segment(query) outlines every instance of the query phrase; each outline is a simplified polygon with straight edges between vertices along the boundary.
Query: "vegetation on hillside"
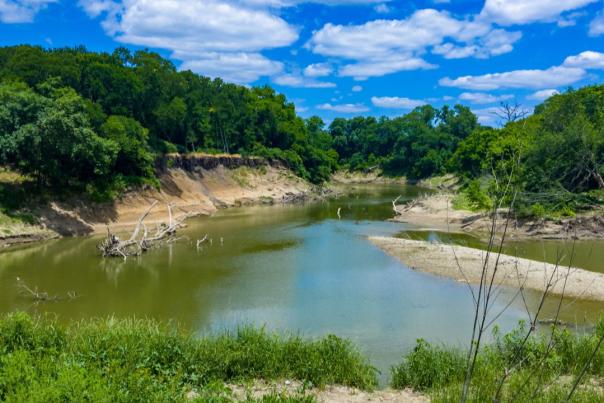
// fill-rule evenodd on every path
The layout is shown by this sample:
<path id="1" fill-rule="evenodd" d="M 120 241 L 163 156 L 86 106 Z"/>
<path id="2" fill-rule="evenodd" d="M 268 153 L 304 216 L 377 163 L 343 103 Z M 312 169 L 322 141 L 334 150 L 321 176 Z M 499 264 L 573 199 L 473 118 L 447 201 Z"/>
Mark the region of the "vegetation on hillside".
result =
<path id="1" fill-rule="evenodd" d="M 176 69 L 171 62 L 152 52 L 118 48 L 112 54 L 91 52 L 82 48 L 46 49 L 30 46 L 0 47 L 0 166 L 7 166 L 31 178 L 39 190 L 87 192 L 109 198 L 129 186 L 155 182 L 153 163 L 158 154 L 170 152 L 222 152 L 261 156 L 282 161 L 300 176 L 317 183 L 327 180 L 336 169 L 365 170 L 380 169 L 386 174 L 418 179 L 451 172 L 461 178 L 466 204 L 478 209 L 489 208 L 499 185 L 506 181 L 514 185 L 517 209 L 523 214 L 541 217 L 568 215 L 602 202 L 604 183 L 604 86 L 594 86 L 555 95 L 537 107 L 531 117 L 513 110 L 504 117 L 503 128 L 483 127 L 469 108 L 459 105 L 436 108 L 426 105 L 396 118 L 355 117 L 350 119 L 337 118 L 327 128 L 319 117 L 303 119 L 296 115 L 294 104 L 268 86 L 248 88 Z"/>
<path id="2" fill-rule="evenodd" d="M 231 401 L 223 384 L 247 381 L 297 379 L 317 388 L 331 383 L 372 390 L 377 384 L 376 372 L 347 341 L 331 336 L 315 340 L 304 340 L 297 336 L 284 337 L 251 328 L 241 328 L 234 332 L 199 338 L 151 321 L 106 319 L 86 321 L 63 326 L 53 321 L 31 317 L 23 313 L 14 313 L 0 318 L 0 401 L 89 401 L 110 402 L 185 401 L 187 392 L 196 391 L 200 394 L 198 401 Z M 299 401 L 278 396 L 270 396 L 264 401 Z"/>

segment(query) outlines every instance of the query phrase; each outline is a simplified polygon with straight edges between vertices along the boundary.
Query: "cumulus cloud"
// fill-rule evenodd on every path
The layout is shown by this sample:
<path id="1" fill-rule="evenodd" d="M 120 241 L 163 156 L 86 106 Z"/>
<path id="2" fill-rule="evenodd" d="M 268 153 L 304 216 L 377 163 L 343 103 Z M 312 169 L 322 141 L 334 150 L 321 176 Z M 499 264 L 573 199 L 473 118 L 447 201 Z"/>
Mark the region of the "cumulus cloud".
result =
<path id="1" fill-rule="evenodd" d="M 105 0 L 84 0 L 79 3 L 91 17 L 104 15 L 103 29 L 116 40 L 123 43 L 172 50 L 172 57 L 183 61 L 183 67 L 206 75 L 215 76 L 219 75 L 230 81 L 243 83 L 253 81 L 261 76 L 281 71 L 281 63 L 270 60 L 260 54 L 261 50 L 290 45 L 299 37 L 297 31 L 281 18 L 265 10 L 249 8 L 222 0 L 193 1 L 179 0 L 124 0 L 120 2 L 113 2 Z"/>
<path id="2" fill-rule="evenodd" d="M 412 99 L 403 97 L 375 97 L 375 96 L 371 98 L 372 104 L 377 107 L 393 109 L 413 109 L 419 106 L 425 105 L 427 103 L 425 101 Z"/>
<path id="3" fill-rule="evenodd" d="M 454 79 L 447 77 L 438 81 L 442 86 L 484 91 L 506 88 L 521 88 L 539 89 L 572 85 L 586 77 L 586 71 L 580 68 L 560 66 L 556 66 L 543 70 L 536 69 L 532 70 L 518 70 L 500 73 L 496 73 L 474 76 L 464 76 Z"/>
<path id="4" fill-rule="evenodd" d="M 352 91 L 355 92 L 361 92 L 363 89 L 363 87 L 359 85 L 355 85 L 352 87 Z"/>
<path id="5" fill-rule="evenodd" d="M 591 22 L 589 26 L 589 35 L 593 37 L 599 36 L 603 34 L 604 34 L 604 12 L 600 12 Z"/>
<path id="6" fill-rule="evenodd" d="M 52 3 L 55 3 L 59 0 L 0 0 L 0 22 L 5 23 L 29 23 L 33 21 L 37 13 Z"/>
<path id="7" fill-rule="evenodd" d="M 489 108 L 473 109 L 471 110 L 477 117 L 479 123 L 483 125 L 492 126 L 496 126 L 500 124 L 500 117 L 497 115 L 501 112 L 499 107 L 487 107 Z"/>
<path id="8" fill-rule="evenodd" d="M 377 13 L 382 14 L 386 14 L 390 12 L 391 11 L 390 7 L 386 4 L 382 4 L 375 5 L 374 9 Z"/>
<path id="9" fill-rule="evenodd" d="M 480 17 L 485 20 L 491 21 L 504 26 L 508 25 L 527 24 L 537 22 L 555 22 L 562 13 L 578 9 L 597 1 L 599 0 L 494 0 L 486 0 L 485 4 L 481 12 Z"/>
<path id="10" fill-rule="evenodd" d="M 221 53 L 219 52 L 209 52 L 197 55 L 194 59 L 185 60 L 181 66 L 181 70 L 190 70 L 196 72 L 200 72 L 210 77 L 219 77 L 226 81 L 240 83 L 246 83 L 254 81 L 260 76 L 268 76 L 280 73 L 283 69 L 282 63 L 271 60 L 258 53 L 234 52 Z"/>
<path id="11" fill-rule="evenodd" d="M 304 75 L 308 77 L 323 77 L 327 76 L 331 74 L 333 70 L 329 64 L 325 63 L 319 63 L 313 64 L 307 66 L 304 70 Z"/>
<path id="12" fill-rule="evenodd" d="M 415 58 L 410 56 L 400 55 L 394 55 L 380 59 L 375 59 L 364 62 L 344 65 L 339 70 L 339 75 L 345 77 L 352 77 L 358 81 L 363 81 L 370 77 L 380 76 L 401 71 L 424 69 L 432 69 L 437 67 L 420 58 Z"/>
<path id="13" fill-rule="evenodd" d="M 361 103 L 350 104 L 334 104 L 326 103 L 324 104 L 317 105 L 317 109 L 336 112 L 349 114 L 360 113 L 369 111 L 368 107 Z"/>
<path id="14" fill-rule="evenodd" d="M 474 104 L 490 104 L 494 103 L 499 102 L 513 98 L 513 96 L 509 94 L 499 95 L 494 95 L 487 93 L 465 92 L 459 95 L 459 99 Z"/>
<path id="15" fill-rule="evenodd" d="M 332 88 L 336 87 L 336 84 L 331 82 L 325 82 L 306 77 L 296 74 L 283 74 L 272 78 L 273 82 L 279 85 L 300 88 Z"/>
<path id="16" fill-rule="evenodd" d="M 392 20 L 375 20 L 359 25 L 337 25 L 328 23 L 314 33 L 305 46 L 315 53 L 326 56 L 355 61 L 343 66 L 338 73 L 343 76 L 351 76 L 361 79 L 374 76 L 379 76 L 400 71 L 432 68 L 436 66 L 424 60 L 424 56 L 428 51 L 450 58 L 473 57 L 490 57 L 511 51 L 515 42 L 520 39 L 521 33 L 495 29 L 488 23 L 471 18 L 457 19 L 447 12 L 430 9 L 417 10 L 406 19 Z"/>
<path id="17" fill-rule="evenodd" d="M 561 93 L 558 90 L 554 89 L 546 89 L 544 90 L 537 91 L 527 96 L 526 98 L 530 100 L 542 101 L 547 99 L 554 95 Z"/>
<path id="18" fill-rule="evenodd" d="M 585 51 L 575 56 L 570 56 L 566 58 L 564 62 L 564 66 L 572 67 L 576 67 L 586 69 L 604 69 L 604 53 L 597 52 L 593 51 Z"/>

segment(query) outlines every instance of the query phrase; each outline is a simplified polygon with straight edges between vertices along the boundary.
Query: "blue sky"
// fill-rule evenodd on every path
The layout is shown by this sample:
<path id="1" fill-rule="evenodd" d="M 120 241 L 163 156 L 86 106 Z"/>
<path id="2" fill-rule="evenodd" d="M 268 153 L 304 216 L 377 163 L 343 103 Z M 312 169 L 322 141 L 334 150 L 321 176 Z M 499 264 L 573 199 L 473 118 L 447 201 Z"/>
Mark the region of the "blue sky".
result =
<path id="1" fill-rule="evenodd" d="M 528 109 L 556 91 L 602 81 L 604 73 L 604 0 L 427 0 L 405 1 L 359 0 L 0 0 L 0 45 L 29 43 L 50 47 L 84 45 L 90 50 L 111 51 L 119 45 L 133 49 L 150 48 L 173 60 L 179 68 L 247 85 L 270 84 L 294 102 L 301 116 L 319 115 L 328 122 L 337 116 L 376 115 L 396 116 L 426 102 L 436 105 L 461 103 L 470 106 L 485 124 L 497 124 L 493 110 L 502 101 L 518 102 Z"/>

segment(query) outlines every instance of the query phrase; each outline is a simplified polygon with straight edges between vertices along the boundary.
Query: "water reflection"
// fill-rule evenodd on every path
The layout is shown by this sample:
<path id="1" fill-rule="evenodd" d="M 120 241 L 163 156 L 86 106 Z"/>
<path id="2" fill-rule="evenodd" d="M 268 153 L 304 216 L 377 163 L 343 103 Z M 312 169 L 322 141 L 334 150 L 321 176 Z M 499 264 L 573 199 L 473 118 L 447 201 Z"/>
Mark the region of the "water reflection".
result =
<path id="1" fill-rule="evenodd" d="M 191 220 L 181 234 L 185 238 L 167 247 L 150 251 L 141 257 L 126 260 L 100 258 L 95 249 L 98 237 L 59 240 L 36 246 L 0 254 L 0 312 L 24 309 L 34 312 L 53 312 L 63 321 L 94 316 L 138 316 L 177 321 L 198 332 L 208 332 L 249 323 L 311 336 L 332 333 L 352 339 L 384 374 L 418 338 L 439 342 L 465 346 L 471 327 L 472 299 L 466 287 L 454 281 L 410 270 L 366 241 L 368 235 L 390 235 L 411 230 L 408 225 L 383 221 L 392 215 L 391 201 L 401 193 L 406 200 L 415 197 L 425 190 L 412 187 L 359 187 L 353 195 L 329 201 L 297 206 L 252 207 L 222 211 L 214 217 Z M 51 294 L 63 295 L 72 290 L 81 295 L 79 299 L 31 306 L 31 301 L 18 295 L 14 285 L 17 276 Z M 497 321 L 505 332 L 526 316 L 521 304 L 513 304 Z M 504 290 L 494 310 L 501 309 L 507 304 L 511 294 Z M 593 308 L 578 302 L 572 312 L 576 315 Z M 206 234 L 213 240 L 197 248 L 195 242 Z M 337 218 L 337 208 L 341 208 L 341 219 Z"/>

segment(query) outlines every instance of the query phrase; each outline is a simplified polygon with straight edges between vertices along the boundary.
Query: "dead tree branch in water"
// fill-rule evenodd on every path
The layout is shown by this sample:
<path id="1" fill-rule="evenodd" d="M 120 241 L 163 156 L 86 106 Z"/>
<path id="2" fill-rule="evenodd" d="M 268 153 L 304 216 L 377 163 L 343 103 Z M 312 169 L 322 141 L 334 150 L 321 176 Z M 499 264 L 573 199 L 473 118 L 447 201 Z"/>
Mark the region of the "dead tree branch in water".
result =
<path id="1" fill-rule="evenodd" d="M 67 299 L 72 300 L 78 297 L 78 294 L 74 291 L 69 291 L 66 297 L 62 297 L 58 295 L 51 295 L 47 292 L 38 290 L 37 287 L 32 288 L 27 285 L 24 280 L 19 277 L 16 278 L 17 283 L 17 287 L 21 295 L 33 299 L 36 303 L 43 302 L 55 302 Z"/>
<path id="2" fill-rule="evenodd" d="M 178 219 L 174 219 L 171 204 L 167 204 L 168 216 L 168 223 L 162 223 L 158 224 L 155 234 L 150 235 L 144 221 L 158 202 L 154 201 L 149 207 L 141 216 L 138 221 L 136 226 L 129 239 L 122 241 L 119 237 L 112 233 L 107 228 L 107 238 L 100 243 L 98 247 L 104 257 L 121 257 L 125 260 L 129 256 L 137 256 L 150 249 L 161 246 L 164 243 L 170 243 L 175 240 L 174 236 L 177 230 L 185 225 L 183 223 L 188 216 L 186 214 Z M 142 228 L 143 234 L 139 237 Z"/>

